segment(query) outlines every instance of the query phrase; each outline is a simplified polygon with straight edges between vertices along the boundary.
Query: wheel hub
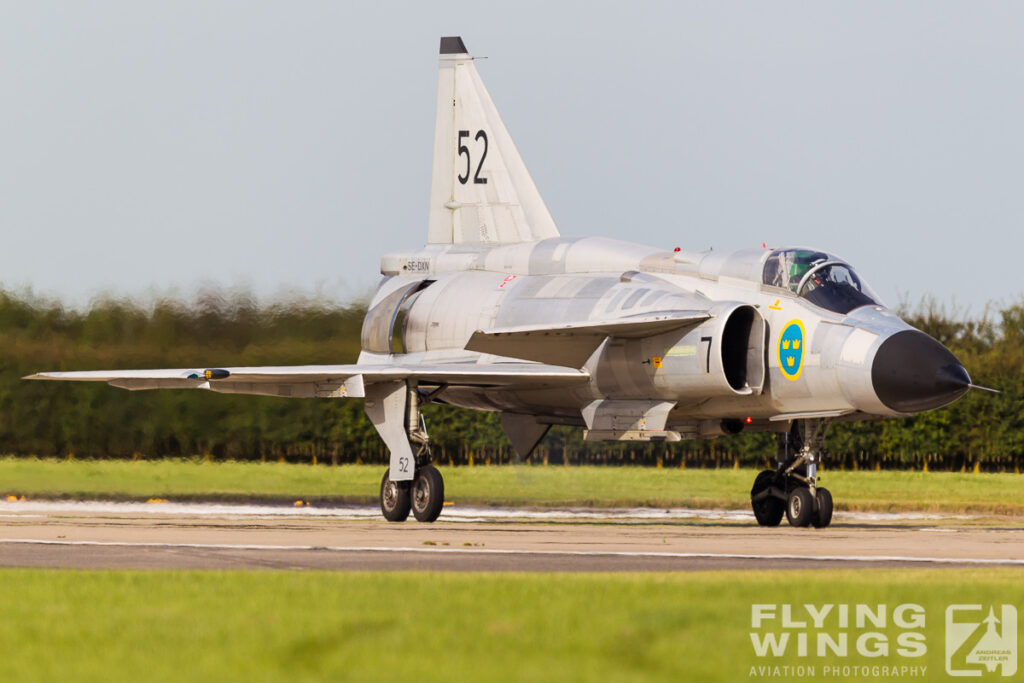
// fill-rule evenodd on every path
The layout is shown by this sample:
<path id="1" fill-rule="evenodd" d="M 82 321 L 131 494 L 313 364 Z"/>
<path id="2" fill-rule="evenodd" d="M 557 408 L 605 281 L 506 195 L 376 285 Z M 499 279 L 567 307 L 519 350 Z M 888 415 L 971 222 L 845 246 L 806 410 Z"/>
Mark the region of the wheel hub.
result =
<path id="1" fill-rule="evenodd" d="M 393 482 L 389 482 L 384 489 L 384 502 L 386 506 L 390 508 L 394 506 L 397 496 L 397 485 Z"/>
<path id="2" fill-rule="evenodd" d="M 422 509 L 426 504 L 429 498 L 430 492 L 429 483 L 422 478 L 421 478 L 416 481 L 413 491 L 413 504 L 418 508 Z"/>

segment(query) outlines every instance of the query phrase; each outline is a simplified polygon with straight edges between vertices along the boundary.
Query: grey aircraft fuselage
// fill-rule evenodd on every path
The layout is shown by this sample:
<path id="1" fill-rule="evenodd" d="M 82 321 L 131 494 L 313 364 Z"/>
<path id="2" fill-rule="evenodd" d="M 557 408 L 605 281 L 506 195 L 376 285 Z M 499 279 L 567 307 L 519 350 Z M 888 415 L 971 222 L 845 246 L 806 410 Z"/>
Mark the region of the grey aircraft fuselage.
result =
<path id="1" fill-rule="evenodd" d="M 764 283 L 765 264 L 773 250 L 675 252 L 604 238 L 558 238 L 504 246 L 442 245 L 384 256 L 381 269 L 385 277 L 372 300 L 364 329 L 360 364 L 460 362 L 502 363 L 502 356 L 466 352 L 474 331 L 557 325 L 564 321 L 625 319 L 661 311 L 708 310 L 710 317 L 698 325 L 638 338 L 607 337 L 583 365 L 590 380 L 570 388 L 511 388 L 498 392 L 484 388 L 452 387 L 437 396 L 441 401 L 468 408 L 533 415 L 552 423 L 586 424 L 585 407 L 594 402 L 620 399 L 671 402 L 663 428 L 685 437 L 712 436 L 745 429 L 782 431 L 791 418 L 825 416 L 847 419 L 902 416 L 951 402 L 966 392 L 969 379 L 961 376 L 940 387 L 926 385 L 945 365 L 960 367 L 953 355 L 880 304 L 865 304 L 843 314 L 818 306 L 787 288 Z M 916 359 L 929 367 L 903 368 L 903 377 L 872 378 L 882 369 L 875 362 L 883 346 L 909 364 Z M 803 349 L 783 349 L 782 333 L 792 329 Z M 623 438 L 615 430 L 596 430 L 608 438 Z M 373 320 L 394 321 L 394 330 Z M 894 363 L 883 356 L 878 364 Z M 402 316 L 394 315 L 404 301 Z"/>

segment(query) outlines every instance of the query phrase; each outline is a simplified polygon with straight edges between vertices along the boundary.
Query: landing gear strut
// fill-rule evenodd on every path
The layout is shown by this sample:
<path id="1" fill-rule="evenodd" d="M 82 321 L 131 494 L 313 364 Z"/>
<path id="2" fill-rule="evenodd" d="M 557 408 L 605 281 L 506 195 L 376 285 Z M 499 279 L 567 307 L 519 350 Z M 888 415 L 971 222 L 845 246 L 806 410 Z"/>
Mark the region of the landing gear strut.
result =
<path id="1" fill-rule="evenodd" d="M 416 384 L 411 382 L 407 385 L 405 431 L 414 455 L 415 474 L 412 481 L 395 482 L 390 480 L 390 467 L 385 473 L 381 483 L 380 502 L 383 515 L 388 521 L 399 522 L 406 520 L 410 511 L 419 522 L 434 522 L 442 511 L 444 500 L 444 483 L 440 472 L 431 464 L 432 460 L 429 437 L 420 409 L 420 398 Z"/>
<path id="2" fill-rule="evenodd" d="M 830 526 L 834 506 L 829 490 L 819 486 L 818 467 L 824 453 L 825 436 L 830 424 L 830 419 L 810 419 L 798 421 L 790 432 L 779 434 L 778 469 L 762 471 L 756 478 L 751 493 L 751 504 L 758 523 L 763 526 L 778 526 L 784 514 L 792 526 L 803 527 L 810 525 L 820 528 Z"/>

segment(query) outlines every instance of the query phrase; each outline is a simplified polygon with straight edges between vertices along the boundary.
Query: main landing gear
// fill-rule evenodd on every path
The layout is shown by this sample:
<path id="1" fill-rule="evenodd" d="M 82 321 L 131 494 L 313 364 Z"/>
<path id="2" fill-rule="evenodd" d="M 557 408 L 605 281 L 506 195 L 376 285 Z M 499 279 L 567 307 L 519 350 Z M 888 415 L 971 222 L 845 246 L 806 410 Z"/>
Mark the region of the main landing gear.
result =
<path id="1" fill-rule="evenodd" d="M 778 468 L 774 470 L 766 470 L 758 474 L 751 491 L 751 503 L 755 517 L 761 526 L 779 526 L 784 515 L 792 526 L 800 527 L 812 526 L 822 528 L 830 525 L 833 511 L 833 499 L 828 489 L 818 486 L 817 467 L 823 456 L 825 436 L 830 423 L 829 419 L 799 420 L 790 432 L 779 434 Z"/>
<path id="2" fill-rule="evenodd" d="M 444 482 L 440 473 L 433 465 L 428 464 L 417 468 L 413 482 L 392 482 L 387 469 L 381 481 L 380 500 L 382 513 L 387 521 L 396 522 L 406 521 L 411 510 L 416 519 L 421 522 L 432 522 L 437 519 L 443 507 L 444 495 Z"/>
<path id="3" fill-rule="evenodd" d="M 429 438 L 423 418 L 419 410 L 419 395 L 415 386 L 409 386 L 406 408 L 406 432 L 414 453 L 415 473 L 412 481 L 391 481 L 389 468 L 385 472 L 381 482 L 380 495 L 381 511 L 386 520 L 392 522 L 404 522 L 411 511 L 418 522 L 434 522 L 440 514 L 444 504 L 444 481 L 438 469 L 431 464 L 432 460 Z"/>

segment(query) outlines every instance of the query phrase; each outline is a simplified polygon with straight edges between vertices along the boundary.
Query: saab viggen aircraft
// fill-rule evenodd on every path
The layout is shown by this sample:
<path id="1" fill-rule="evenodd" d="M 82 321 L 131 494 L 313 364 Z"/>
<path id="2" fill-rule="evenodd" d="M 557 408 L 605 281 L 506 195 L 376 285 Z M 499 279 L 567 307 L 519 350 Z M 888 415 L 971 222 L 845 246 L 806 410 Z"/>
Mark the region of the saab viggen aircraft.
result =
<path id="1" fill-rule="evenodd" d="M 362 325 L 360 357 L 355 365 L 161 369 L 39 373 L 28 379 L 98 381 L 129 390 L 183 388 L 298 398 L 365 398 L 365 411 L 390 451 L 390 464 L 381 481 L 380 506 L 386 520 L 435 521 L 443 507 L 443 477 L 431 463 L 430 439 L 419 406 L 432 402 L 501 413 L 501 425 L 520 457 L 527 458 L 552 425 L 581 426 L 587 440 L 672 442 L 754 430 L 778 433 L 778 467 L 758 474 L 751 492 L 752 509 L 760 525 L 778 526 L 784 514 L 793 526 L 829 526 L 833 499 L 817 478 L 827 429 L 833 421 L 906 416 L 948 405 L 973 387 L 967 371 L 949 350 L 887 309 L 851 265 L 825 250 L 795 247 L 696 252 L 665 249 L 598 237 L 562 237 L 478 74 L 474 61 L 460 37 L 442 37 L 427 246 L 383 255 L 380 282 Z"/>

